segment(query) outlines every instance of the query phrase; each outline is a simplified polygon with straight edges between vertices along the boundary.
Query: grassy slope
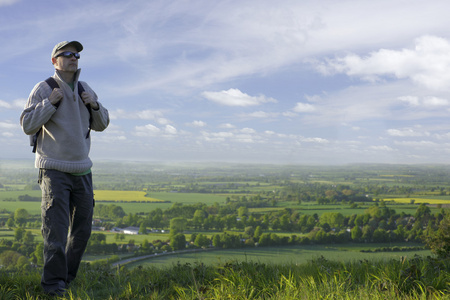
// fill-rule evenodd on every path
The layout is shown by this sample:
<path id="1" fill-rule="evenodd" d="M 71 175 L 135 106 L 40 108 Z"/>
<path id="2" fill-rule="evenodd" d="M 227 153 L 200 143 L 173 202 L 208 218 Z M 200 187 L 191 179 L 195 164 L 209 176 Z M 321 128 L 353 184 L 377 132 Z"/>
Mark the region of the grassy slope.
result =
<path id="1" fill-rule="evenodd" d="M 328 260 L 322 257 L 298 265 L 274 265 L 262 263 L 242 262 L 233 262 L 210 266 L 203 264 L 178 264 L 162 268 L 139 268 L 131 270 L 126 268 L 111 268 L 105 265 L 82 265 L 77 278 L 70 287 L 66 296 L 61 299 L 185 299 L 358 299 L 449 299 L 450 262 L 430 258 L 394 259 L 383 262 L 377 261 L 359 261 L 343 263 Z M 26 274 L 12 274 L 0 273 L 0 299 L 47 299 L 42 293 L 39 286 L 39 269 Z"/>

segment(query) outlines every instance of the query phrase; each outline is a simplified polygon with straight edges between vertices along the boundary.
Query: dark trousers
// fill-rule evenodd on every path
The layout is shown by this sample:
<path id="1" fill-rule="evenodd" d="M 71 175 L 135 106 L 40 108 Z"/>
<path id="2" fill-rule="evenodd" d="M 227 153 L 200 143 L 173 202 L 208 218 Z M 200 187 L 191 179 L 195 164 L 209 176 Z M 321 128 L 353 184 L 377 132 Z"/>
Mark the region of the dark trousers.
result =
<path id="1" fill-rule="evenodd" d="M 66 289 L 67 285 L 75 278 L 84 252 L 91 234 L 94 201 L 93 197 L 92 174 L 77 176 L 55 170 L 41 169 L 39 176 L 39 181 L 42 192 L 41 212 L 42 224 L 42 234 L 44 241 L 44 266 L 41 283 L 45 291 L 50 293 Z"/>

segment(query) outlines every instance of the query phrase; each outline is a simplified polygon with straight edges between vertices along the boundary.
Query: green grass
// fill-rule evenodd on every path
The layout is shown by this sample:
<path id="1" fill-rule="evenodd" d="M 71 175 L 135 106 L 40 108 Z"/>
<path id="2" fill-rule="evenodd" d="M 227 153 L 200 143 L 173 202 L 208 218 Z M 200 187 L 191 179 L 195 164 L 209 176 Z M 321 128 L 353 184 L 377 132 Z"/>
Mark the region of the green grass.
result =
<path id="1" fill-rule="evenodd" d="M 449 299 L 449 274 L 450 262 L 437 260 L 432 258 L 386 259 L 381 261 L 359 261 L 345 262 L 331 261 L 321 256 L 300 264 L 267 264 L 263 262 L 233 261 L 214 265 L 182 263 L 168 265 L 164 268 L 146 267 L 131 269 L 124 267 L 112 268 L 104 264 L 82 264 L 76 279 L 71 285 L 65 296 L 57 299 L 83 300 L 100 299 L 176 299 L 190 300 L 199 299 L 205 300 L 220 299 L 258 300 L 269 299 L 281 300 L 332 299 L 399 299 L 403 300 L 436 299 Z M 33 270 L 26 272 L 8 273 L 4 272 L 0 273 L 0 299 L 49 299 L 40 288 L 40 270 Z"/>

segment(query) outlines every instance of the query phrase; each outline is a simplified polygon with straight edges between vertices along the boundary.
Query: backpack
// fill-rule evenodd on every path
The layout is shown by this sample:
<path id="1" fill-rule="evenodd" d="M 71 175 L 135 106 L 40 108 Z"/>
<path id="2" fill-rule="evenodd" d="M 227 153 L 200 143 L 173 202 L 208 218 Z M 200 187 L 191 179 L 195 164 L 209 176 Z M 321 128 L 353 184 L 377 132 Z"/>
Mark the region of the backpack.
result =
<path id="1" fill-rule="evenodd" d="M 51 77 L 50 77 L 45 80 L 45 81 L 52 89 L 59 88 L 59 86 L 55 79 Z M 42 130 L 42 128 L 41 127 L 33 137 L 32 147 L 33 146 L 32 152 L 34 153 L 36 152 L 37 144 L 37 140 L 39 135 Z M 85 90 L 81 83 L 78 80 L 78 93 L 81 99 L 81 95 Z M 92 122 L 92 118 L 91 109 L 89 105 L 86 106 L 87 110 L 88 109 L 90 116 L 89 124 L 91 124 Z M 89 129 L 87 134 L 85 139 L 89 138 L 90 134 L 91 127 L 89 125 Z"/>

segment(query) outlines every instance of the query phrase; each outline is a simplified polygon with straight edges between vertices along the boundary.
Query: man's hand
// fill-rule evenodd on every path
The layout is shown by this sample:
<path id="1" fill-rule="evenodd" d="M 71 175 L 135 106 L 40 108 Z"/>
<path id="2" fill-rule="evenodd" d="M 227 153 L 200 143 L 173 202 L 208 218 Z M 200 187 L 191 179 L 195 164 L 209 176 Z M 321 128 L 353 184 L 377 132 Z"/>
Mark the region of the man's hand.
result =
<path id="1" fill-rule="evenodd" d="M 92 109 L 93 109 L 97 110 L 99 107 L 98 103 L 96 102 L 92 96 L 92 95 L 85 91 L 81 94 L 81 97 L 85 105 L 90 105 Z"/>
<path id="2" fill-rule="evenodd" d="M 49 98 L 48 98 L 52 105 L 56 105 L 63 97 L 63 93 L 62 93 L 61 89 L 57 88 L 54 88 L 52 92 Z"/>

